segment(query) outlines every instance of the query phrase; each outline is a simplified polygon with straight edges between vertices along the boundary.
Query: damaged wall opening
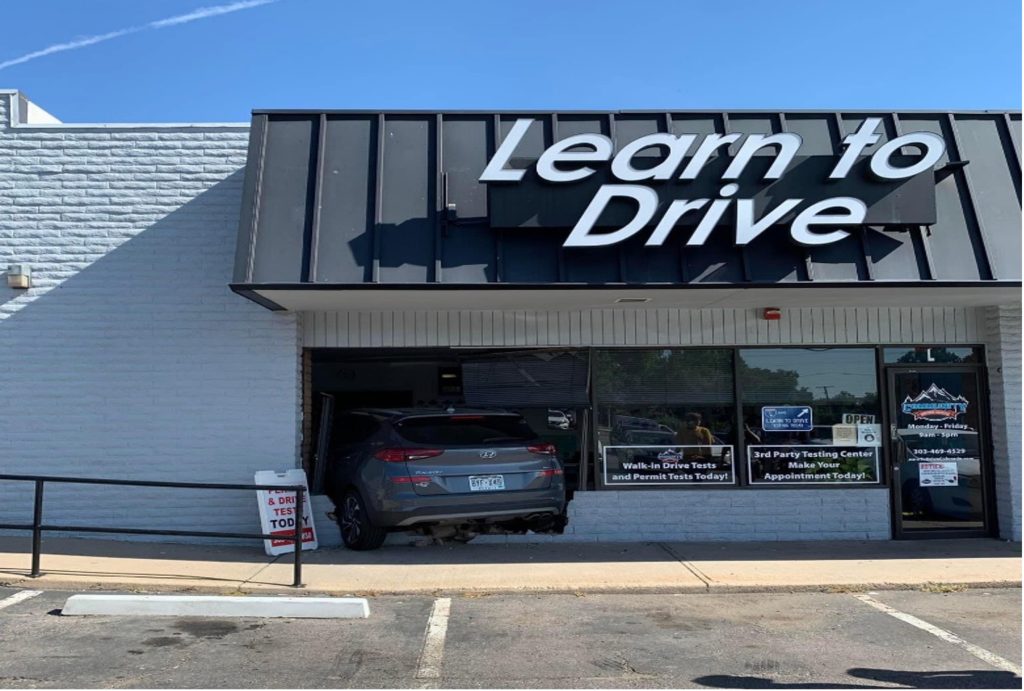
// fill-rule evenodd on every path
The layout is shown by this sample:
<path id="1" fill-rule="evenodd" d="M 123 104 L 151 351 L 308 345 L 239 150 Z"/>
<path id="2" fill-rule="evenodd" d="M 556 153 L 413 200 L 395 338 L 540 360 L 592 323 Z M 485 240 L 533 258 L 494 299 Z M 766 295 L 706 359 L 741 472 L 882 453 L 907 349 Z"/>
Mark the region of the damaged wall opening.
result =
<path id="1" fill-rule="evenodd" d="M 563 471 L 567 502 L 580 487 L 586 462 L 589 414 L 589 354 L 587 350 L 551 349 L 512 350 L 508 349 L 406 349 L 400 350 L 308 349 L 305 358 L 307 371 L 304 414 L 307 424 L 303 463 L 316 492 L 330 493 L 330 473 L 340 446 L 352 442 L 352 429 L 362 418 L 351 413 L 368 409 L 413 411 L 417 414 L 476 411 L 505 411 L 521 415 L 537 438 L 550 446 Z"/>

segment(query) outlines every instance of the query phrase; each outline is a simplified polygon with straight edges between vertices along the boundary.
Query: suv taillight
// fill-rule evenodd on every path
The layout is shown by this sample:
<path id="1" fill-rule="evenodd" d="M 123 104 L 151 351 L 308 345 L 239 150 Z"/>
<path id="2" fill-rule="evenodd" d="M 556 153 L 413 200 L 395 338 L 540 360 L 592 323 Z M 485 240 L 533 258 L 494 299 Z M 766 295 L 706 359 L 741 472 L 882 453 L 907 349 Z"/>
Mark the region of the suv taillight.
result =
<path id="1" fill-rule="evenodd" d="M 390 478 L 391 482 L 398 484 L 411 484 L 430 483 L 432 479 L 430 476 L 396 476 Z"/>
<path id="2" fill-rule="evenodd" d="M 528 445 L 527 450 L 532 453 L 548 455 L 556 455 L 556 447 L 551 443 L 544 443 Z"/>
<path id="3" fill-rule="evenodd" d="M 434 449 L 402 448 L 391 448 L 380 450 L 374 454 L 375 458 L 382 461 L 389 462 L 405 462 L 425 459 L 440 456 L 444 450 Z"/>

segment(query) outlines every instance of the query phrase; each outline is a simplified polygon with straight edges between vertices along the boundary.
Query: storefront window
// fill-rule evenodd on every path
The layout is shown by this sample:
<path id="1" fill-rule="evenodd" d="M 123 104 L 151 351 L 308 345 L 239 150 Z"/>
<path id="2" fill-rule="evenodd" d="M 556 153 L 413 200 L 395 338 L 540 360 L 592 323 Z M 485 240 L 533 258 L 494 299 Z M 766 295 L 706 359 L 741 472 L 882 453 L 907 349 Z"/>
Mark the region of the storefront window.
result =
<path id="1" fill-rule="evenodd" d="M 596 430 L 598 445 L 599 484 L 606 486 L 646 485 L 734 485 L 736 480 L 734 464 L 736 436 L 732 352 L 728 350 L 614 350 L 594 351 L 593 378 L 596 403 Z"/>
<path id="2" fill-rule="evenodd" d="M 968 347 L 922 347 L 893 347 L 884 349 L 884 359 L 887 364 L 916 364 L 939 363 L 945 364 L 964 363 L 977 363 L 982 361 L 980 348 Z"/>
<path id="3" fill-rule="evenodd" d="M 843 484 L 876 483 L 880 481 L 880 407 L 874 349 L 840 348 L 780 348 L 776 349 L 740 349 L 737 362 L 742 400 L 742 418 L 750 484 Z"/>

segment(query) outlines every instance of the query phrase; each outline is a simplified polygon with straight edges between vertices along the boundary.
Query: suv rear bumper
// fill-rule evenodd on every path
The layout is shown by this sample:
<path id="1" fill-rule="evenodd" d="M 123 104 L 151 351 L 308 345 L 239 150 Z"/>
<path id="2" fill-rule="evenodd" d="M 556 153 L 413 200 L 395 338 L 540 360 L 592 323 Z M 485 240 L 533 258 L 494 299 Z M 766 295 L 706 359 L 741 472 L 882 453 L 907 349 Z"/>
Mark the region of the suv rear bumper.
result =
<path id="1" fill-rule="evenodd" d="M 392 498 L 385 501 L 383 506 L 370 507 L 370 517 L 374 524 L 388 528 L 410 527 L 426 523 L 455 523 L 477 521 L 493 522 L 505 519 L 521 518 L 534 514 L 562 514 L 566 503 L 561 487 L 556 491 L 547 488 L 543 490 L 518 492 L 514 497 L 502 497 L 499 501 L 495 495 L 445 495 L 434 497 L 418 496 L 408 501 Z"/>

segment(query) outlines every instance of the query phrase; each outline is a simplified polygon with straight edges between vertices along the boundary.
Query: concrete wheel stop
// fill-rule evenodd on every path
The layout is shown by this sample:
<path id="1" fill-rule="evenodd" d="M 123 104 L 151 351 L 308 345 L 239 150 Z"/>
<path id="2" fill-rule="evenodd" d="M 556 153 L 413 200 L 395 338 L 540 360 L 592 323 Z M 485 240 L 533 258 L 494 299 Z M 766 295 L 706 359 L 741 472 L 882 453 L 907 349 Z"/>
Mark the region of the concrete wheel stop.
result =
<path id="1" fill-rule="evenodd" d="M 369 607 L 366 598 L 231 596 L 167 595 L 77 594 L 68 598 L 61 612 L 65 616 L 185 616 L 210 617 L 301 618 L 329 619 L 338 618 L 369 618 Z"/>

